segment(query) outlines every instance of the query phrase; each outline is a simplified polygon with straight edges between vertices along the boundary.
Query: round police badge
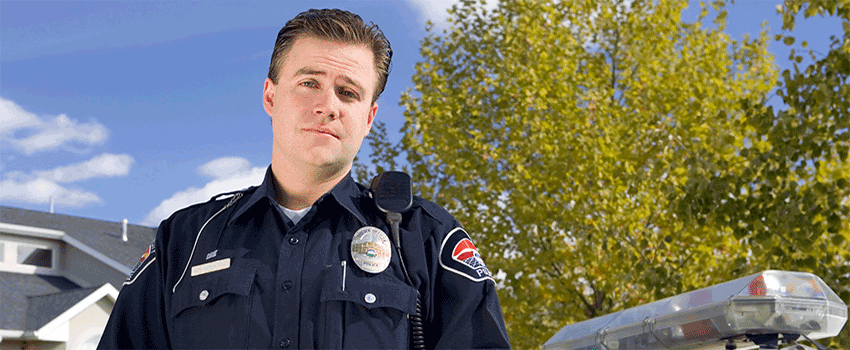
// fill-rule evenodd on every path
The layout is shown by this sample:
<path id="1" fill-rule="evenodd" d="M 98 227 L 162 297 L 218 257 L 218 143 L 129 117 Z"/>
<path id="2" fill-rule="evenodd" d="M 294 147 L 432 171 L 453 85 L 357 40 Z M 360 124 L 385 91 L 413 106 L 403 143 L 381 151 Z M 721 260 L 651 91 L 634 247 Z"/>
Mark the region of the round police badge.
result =
<path id="1" fill-rule="evenodd" d="M 351 256 L 355 263 L 364 271 L 377 274 L 385 270 L 389 265 L 391 259 L 392 251 L 391 245 L 388 237 L 380 228 L 369 226 L 361 228 L 354 234 L 351 245 Z"/>

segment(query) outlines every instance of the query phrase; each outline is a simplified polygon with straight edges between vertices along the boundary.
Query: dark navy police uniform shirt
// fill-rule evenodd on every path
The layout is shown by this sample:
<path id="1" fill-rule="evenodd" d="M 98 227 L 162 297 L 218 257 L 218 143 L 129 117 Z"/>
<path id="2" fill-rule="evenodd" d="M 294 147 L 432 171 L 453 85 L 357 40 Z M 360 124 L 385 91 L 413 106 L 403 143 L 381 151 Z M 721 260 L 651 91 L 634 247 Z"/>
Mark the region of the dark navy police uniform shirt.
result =
<path id="1" fill-rule="evenodd" d="M 276 206 L 273 178 L 270 167 L 262 184 L 220 199 L 182 209 L 161 223 L 155 239 L 122 288 L 98 347 L 108 349 L 149 348 L 153 349 L 230 348 L 348 349 L 407 348 L 411 338 L 408 316 L 416 311 L 416 297 L 421 295 L 426 348 L 510 348 L 492 276 L 466 233 L 450 214 L 433 203 L 416 197 L 410 210 L 404 213 L 400 231 L 404 258 L 413 286 L 407 284 L 395 249 L 388 268 L 376 274 L 362 271 L 351 258 L 350 246 L 354 233 L 365 226 L 377 227 L 393 239 L 383 213 L 378 210 L 367 189 L 348 176 L 316 202 L 305 217 L 294 225 Z"/>

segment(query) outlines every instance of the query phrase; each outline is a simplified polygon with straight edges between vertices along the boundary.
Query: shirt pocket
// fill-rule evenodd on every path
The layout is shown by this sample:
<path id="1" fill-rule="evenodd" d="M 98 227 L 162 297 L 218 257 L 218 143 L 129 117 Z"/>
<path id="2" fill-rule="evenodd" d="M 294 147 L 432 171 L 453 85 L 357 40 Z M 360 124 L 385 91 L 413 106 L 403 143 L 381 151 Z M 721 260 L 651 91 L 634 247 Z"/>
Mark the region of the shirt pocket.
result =
<path id="1" fill-rule="evenodd" d="M 361 271 L 353 271 L 348 268 L 343 286 L 341 274 L 326 274 L 320 298 L 323 317 L 323 334 L 319 334 L 317 348 L 361 349 L 390 348 L 407 348 L 409 341 L 409 314 L 415 313 L 417 293 L 416 289 L 386 273 L 369 275 Z"/>
<path id="2" fill-rule="evenodd" d="M 171 301 L 171 310 L 169 314 L 172 324 L 170 337 L 172 348 L 212 348 L 233 347 L 244 348 L 248 337 L 250 314 L 253 300 L 252 293 L 256 272 L 256 267 L 235 265 L 226 269 L 192 277 L 185 281 L 174 294 Z"/>

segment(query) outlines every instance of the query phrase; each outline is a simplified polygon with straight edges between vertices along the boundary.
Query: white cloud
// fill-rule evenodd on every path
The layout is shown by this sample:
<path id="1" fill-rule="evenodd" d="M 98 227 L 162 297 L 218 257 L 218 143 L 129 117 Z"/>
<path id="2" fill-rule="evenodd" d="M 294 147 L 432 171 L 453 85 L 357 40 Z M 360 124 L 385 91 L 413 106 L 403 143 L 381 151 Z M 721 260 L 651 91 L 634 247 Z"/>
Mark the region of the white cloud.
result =
<path id="1" fill-rule="evenodd" d="M 93 120 L 85 124 L 74 120 L 63 114 L 52 118 L 39 116 L 27 111 L 12 101 L 0 98 L 0 140 L 6 140 L 15 148 L 20 150 L 29 155 L 42 151 L 53 150 L 70 143 L 74 143 L 86 145 L 93 145 L 100 144 L 105 141 L 108 135 L 107 129 L 101 124 Z M 15 135 L 22 132 L 29 135 L 20 138 Z"/>
<path id="2" fill-rule="evenodd" d="M 155 208 L 149 213 L 142 223 L 143 225 L 156 226 L 163 220 L 176 211 L 190 205 L 207 201 L 214 196 L 218 194 L 237 190 L 260 184 L 264 177 L 266 168 L 262 167 L 256 167 L 250 168 L 250 164 L 244 164 L 240 171 L 232 173 L 228 176 L 216 178 L 201 188 L 192 187 L 176 193 L 169 198 L 164 200 Z M 208 170 L 208 166 L 229 158 L 222 158 L 210 162 L 198 168 L 198 173 L 207 173 L 204 169 Z"/>
<path id="3" fill-rule="evenodd" d="M 49 170 L 34 171 L 27 173 L 19 171 L 9 171 L 0 176 L 0 201 L 10 201 L 41 204 L 51 202 L 68 207 L 82 207 L 95 203 L 103 203 L 102 199 L 95 193 L 82 189 L 59 185 L 97 178 L 127 176 L 134 159 L 126 154 L 119 155 L 104 153 L 89 160 L 59 167 Z M 107 129 L 97 121 L 81 122 L 74 120 L 63 114 L 53 117 L 40 116 L 26 110 L 15 102 L 0 97 L 0 148 L 4 151 L 11 149 L 13 153 L 22 152 L 28 156 L 39 152 L 53 150 L 73 145 L 91 146 L 103 143 L 108 135 Z M 15 156 L 4 152 L 3 157 L 12 160 Z M 0 170 L 6 170 L 1 162 Z M 34 158 L 33 162 L 40 161 Z"/>
<path id="4" fill-rule="evenodd" d="M 449 23 L 447 22 L 448 14 L 447 10 L 459 2 L 456 0 L 408 0 L 408 3 L 419 10 L 420 23 L 424 25 L 429 19 L 434 25 L 436 30 L 449 29 Z M 491 11 L 497 7 L 499 0 L 487 0 L 485 7 L 487 11 Z"/>
<path id="5" fill-rule="evenodd" d="M 4 179 L 0 183 L 0 200 L 4 200 L 39 204 L 48 203 L 53 196 L 54 203 L 70 207 L 81 207 L 91 204 L 103 203 L 101 198 L 94 193 L 82 190 L 63 187 L 58 183 L 67 183 L 83 181 L 88 179 L 121 176 L 127 175 L 133 160 L 129 155 L 117 155 L 105 153 L 87 161 L 60 167 L 51 170 L 35 171 L 29 174 L 18 171 L 12 171 L 4 174 Z"/>
<path id="6" fill-rule="evenodd" d="M 91 204 L 103 202 L 95 193 L 65 188 L 50 180 L 39 178 L 34 178 L 29 180 L 19 181 L 12 179 L 8 179 L 0 181 L 0 201 L 13 201 L 31 203 L 49 203 L 52 196 L 55 204 L 71 207 L 82 207 Z"/>
<path id="7" fill-rule="evenodd" d="M 209 162 L 199 167 L 198 172 L 203 175 L 214 179 L 227 177 L 248 170 L 251 165 L 248 160 L 240 157 L 224 157 Z"/>
<path id="8" fill-rule="evenodd" d="M 129 174 L 130 167 L 134 161 L 132 157 L 126 154 L 119 155 L 104 153 L 87 161 L 60 167 L 51 170 L 34 172 L 34 175 L 39 178 L 45 179 L 59 183 L 77 182 L 95 178 L 101 178 L 123 176 Z"/>
<path id="9" fill-rule="evenodd" d="M 0 98 L 0 135 L 7 133 L 12 133 L 16 130 L 36 126 L 40 123 L 39 118 L 34 114 L 27 112 L 23 108 L 12 101 Z"/>

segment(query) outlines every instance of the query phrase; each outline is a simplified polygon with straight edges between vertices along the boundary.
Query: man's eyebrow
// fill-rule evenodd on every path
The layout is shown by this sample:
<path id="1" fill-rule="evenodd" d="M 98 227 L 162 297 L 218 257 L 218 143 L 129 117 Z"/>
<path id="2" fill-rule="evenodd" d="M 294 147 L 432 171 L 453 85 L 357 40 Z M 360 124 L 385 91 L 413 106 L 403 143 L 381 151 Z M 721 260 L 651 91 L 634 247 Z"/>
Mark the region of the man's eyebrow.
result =
<path id="1" fill-rule="evenodd" d="M 362 86 L 348 76 L 343 76 L 342 79 L 354 87 L 358 94 L 362 94 L 364 90 Z"/>
<path id="2" fill-rule="evenodd" d="M 303 68 L 298 69 L 294 75 L 294 76 L 303 75 L 316 75 L 325 76 L 328 74 L 324 71 L 306 67 Z M 347 83 L 353 86 L 358 93 L 362 94 L 364 90 L 362 86 L 354 80 L 347 76 L 340 77 Z"/>
<path id="3" fill-rule="evenodd" d="M 293 76 L 304 75 L 327 75 L 327 73 L 326 72 L 310 68 L 305 67 L 298 70 L 297 70 Z"/>

